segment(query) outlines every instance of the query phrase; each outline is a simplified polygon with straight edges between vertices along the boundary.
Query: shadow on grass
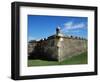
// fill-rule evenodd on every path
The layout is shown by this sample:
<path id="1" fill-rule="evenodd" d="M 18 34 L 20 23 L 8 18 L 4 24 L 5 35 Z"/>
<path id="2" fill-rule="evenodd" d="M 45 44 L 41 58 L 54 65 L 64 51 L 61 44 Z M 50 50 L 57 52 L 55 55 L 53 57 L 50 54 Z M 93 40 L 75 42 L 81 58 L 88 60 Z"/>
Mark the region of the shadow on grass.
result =
<path id="1" fill-rule="evenodd" d="M 28 61 L 28 66 L 43 66 L 56 65 L 72 65 L 83 64 L 87 64 L 88 62 L 88 57 L 87 52 L 83 52 L 85 53 L 82 53 L 78 55 L 72 57 L 64 60 L 65 61 L 60 62 L 53 60 L 49 59 L 46 57 L 38 57 L 32 56 L 34 55 L 27 57 L 29 58 Z M 42 54 L 42 56 L 43 56 L 43 55 Z"/>
<path id="2" fill-rule="evenodd" d="M 32 54 L 34 53 L 30 54 L 30 56 L 28 56 L 28 60 L 35 60 L 39 59 L 39 60 L 52 61 L 58 61 L 50 57 L 46 56 L 48 54 Z"/>

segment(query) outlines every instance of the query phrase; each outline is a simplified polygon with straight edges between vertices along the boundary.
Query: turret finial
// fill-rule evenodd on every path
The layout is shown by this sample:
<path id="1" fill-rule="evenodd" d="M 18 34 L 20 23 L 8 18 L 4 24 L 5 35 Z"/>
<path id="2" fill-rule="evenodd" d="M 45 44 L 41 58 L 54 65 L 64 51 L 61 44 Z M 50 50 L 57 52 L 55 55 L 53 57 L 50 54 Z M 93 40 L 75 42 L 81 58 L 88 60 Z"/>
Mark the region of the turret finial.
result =
<path id="1" fill-rule="evenodd" d="M 60 27 L 59 25 L 56 29 L 56 34 L 58 35 L 60 32 Z"/>

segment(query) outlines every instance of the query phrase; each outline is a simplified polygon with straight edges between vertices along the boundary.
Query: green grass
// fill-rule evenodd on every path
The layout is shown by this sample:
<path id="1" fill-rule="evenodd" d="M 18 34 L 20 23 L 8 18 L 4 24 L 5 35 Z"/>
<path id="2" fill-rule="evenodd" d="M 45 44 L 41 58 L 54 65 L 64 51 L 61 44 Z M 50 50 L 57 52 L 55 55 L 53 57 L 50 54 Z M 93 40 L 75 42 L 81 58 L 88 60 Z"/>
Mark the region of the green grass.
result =
<path id="1" fill-rule="evenodd" d="M 56 65 L 68 65 L 81 64 L 87 64 L 87 52 L 85 52 L 76 56 L 74 56 L 65 60 L 61 62 L 55 61 L 51 61 L 43 60 L 35 59 L 31 60 L 33 59 L 29 60 L 28 61 L 28 66 L 43 66 Z"/>

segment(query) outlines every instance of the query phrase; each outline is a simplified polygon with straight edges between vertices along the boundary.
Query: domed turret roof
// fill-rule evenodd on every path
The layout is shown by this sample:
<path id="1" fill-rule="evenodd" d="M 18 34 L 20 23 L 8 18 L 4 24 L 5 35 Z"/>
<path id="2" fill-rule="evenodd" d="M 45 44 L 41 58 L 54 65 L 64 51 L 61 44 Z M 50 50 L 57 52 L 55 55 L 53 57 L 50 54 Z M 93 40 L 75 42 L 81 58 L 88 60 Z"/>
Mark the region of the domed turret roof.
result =
<path id="1" fill-rule="evenodd" d="M 61 29 L 59 25 L 56 29 L 60 29 L 59 30 Z"/>

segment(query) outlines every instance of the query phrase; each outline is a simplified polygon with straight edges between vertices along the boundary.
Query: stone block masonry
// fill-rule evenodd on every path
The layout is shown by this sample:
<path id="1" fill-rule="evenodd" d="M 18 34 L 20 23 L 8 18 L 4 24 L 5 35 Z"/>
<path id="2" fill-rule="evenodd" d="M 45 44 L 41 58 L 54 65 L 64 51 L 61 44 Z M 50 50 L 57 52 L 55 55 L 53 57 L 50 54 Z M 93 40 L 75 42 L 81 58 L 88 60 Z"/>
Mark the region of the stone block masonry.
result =
<path id="1" fill-rule="evenodd" d="M 55 60 L 60 62 L 64 60 L 79 54 L 83 52 L 87 51 L 87 40 L 79 37 L 71 37 L 73 36 L 67 37 L 60 33 L 60 29 L 58 27 L 56 30 L 56 34 L 48 37 L 48 38 L 43 40 L 37 41 L 32 41 L 28 43 L 28 56 L 37 58 L 43 58 L 51 60 Z"/>
<path id="2" fill-rule="evenodd" d="M 83 52 L 87 51 L 87 40 L 76 39 L 70 38 L 71 39 L 67 38 L 64 38 L 63 41 L 59 42 L 60 45 L 58 50 L 59 56 L 58 54 L 59 58 L 58 56 L 58 61 L 63 61 L 63 60 L 71 57 L 79 54 Z"/>

